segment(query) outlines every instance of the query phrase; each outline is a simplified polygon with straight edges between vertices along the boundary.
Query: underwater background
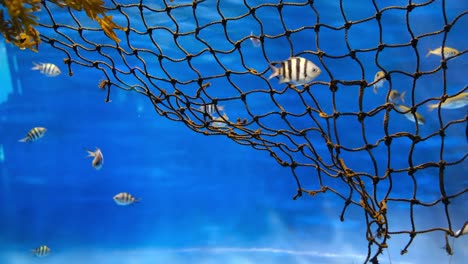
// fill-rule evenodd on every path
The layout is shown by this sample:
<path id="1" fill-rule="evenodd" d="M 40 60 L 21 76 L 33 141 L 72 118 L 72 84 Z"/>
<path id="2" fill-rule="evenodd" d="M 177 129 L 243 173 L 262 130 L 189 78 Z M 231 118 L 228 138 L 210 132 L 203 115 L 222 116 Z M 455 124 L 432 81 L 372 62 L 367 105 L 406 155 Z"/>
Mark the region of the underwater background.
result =
<path id="1" fill-rule="evenodd" d="M 182 122 L 174 122 L 157 115 L 150 100 L 140 94 L 117 89 L 112 90 L 109 104 L 104 102 L 106 93 L 96 87 L 103 74 L 91 68 L 73 66 L 73 76 L 67 76 L 63 53 L 44 44 L 38 53 L 19 49 L 1 41 L 0 46 L 0 197 L 0 263 L 16 264 L 31 263 L 111 263 L 120 264 L 181 263 L 222 264 L 285 263 L 362 263 L 367 253 L 366 228 L 363 211 L 350 206 L 342 223 L 339 218 L 344 201 L 330 192 L 311 197 L 307 195 L 293 201 L 297 186 L 289 169 L 281 167 L 268 153 L 237 144 L 224 136 L 206 136 L 190 130 Z M 443 248 L 445 239 L 441 231 L 416 236 L 406 255 L 399 255 L 408 240 L 408 235 L 394 236 L 388 241 L 389 247 L 379 258 L 380 263 L 463 263 L 468 257 L 468 239 L 462 236 L 453 243 L 454 256 L 450 257 Z M 451 127 L 446 133 L 446 159 L 455 160 L 467 154 L 466 122 Z M 416 31 L 422 32 L 442 29 L 441 1 L 436 1 L 412 21 Z M 453 94 L 467 86 L 467 54 L 449 61 L 448 93 Z M 418 175 L 418 196 L 422 201 L 440 196 L 436 178 L 438 171 L 434 169 Z M 381 22 L 393 32 L 385 32 L 384 43 L 407 42 L 407 33 L 402 33 L 404 14 L 396 12 Z M 439 205 L 418 210 L 417 228 L 447 225 L 443 207 Z M 464 162 L 446 169 L 448 190 L 460 190 L 467 187 L 468 164 Z M 448 34 L 447 45 L 456 47 L 461 51 L 467 49 L 466 29 L 468 22 L 466 14 Z M 414 66 L 408 58 L 412 50 L 407 48 L 382 56 L 395 68 L 409 70 Z M 454 230 L 460 228 L 468 217 L 466 194 L 451 204 Z M 322 0 L 314 4 L 320 9 L 322 22 L 333 24 L 337 18 L 338 2 Z M 407 206 L 391 208 L 392 229 L 410 230 Z M 53 63 L 63 70 L 60 76 L 49 78 L 31 69 L 33 62 Z M 280 40 L 266 42 L 268 55 L 276 60 L 287 59 L 289 50 L 282 49 L 286 41 Z M 347 3 L 351 21 L 366 15 L 366 7 L 374 1 L 358 0 Z M 436 85 L 443 77 L 439 74 L 419 82 L 428 89 L 421 96 L 440 96 L 441 88 Z M 360 131 L 355 120 L 341 125 L 342 142 L 352 142 Z M 30 144 L 18 142 L 32 127 L 47 127 L 45 137 Z M 121 192 L 129 192 L 142 201 L 125 207 L 116 205 L 111 197 Z M 331 32 L 322 39 L 324 50 L 337 53 L 346 49 Z M 94 170 L 85 150 L 102 149 L 105 161 L 101 170 Z M 421 110 L 428 122 L 421 128 L 421 135 L 438 129 L 437 112 L 428 113 L 425 108 Z M 394 179 L 394 191 L 406 197 L 413 192 L 410 179 Z M 440 47 L 442 37 L 437 35 L 432 38 L 422 39 L 418 48 L 424 57 L 428 49 Z M 421 161 L 440 150 L 436 139 L 428 142 L 417 154 Z M 452 1 L 446 11 L 452 17 L 468 10 L 468 1 Z M 375 47 L 379 42 L 356 34 L 351 41 L 358 48 Z M 413 123 L 398 115 L 392 129 L 415 132 Z M 353 79 L 354 69 L 329 61 L 341 78 Z M 313 49 L 308 42 L 314 38 L 298 34 L 293 50 Z M 248 36 L 252 30 L 258 35 L 259 31 L 251 22 L 232 29 L 237 35 Z M 446 120 L 462 118 L 466 115 L 466 108 L 441 111 Z M 365 124 L 369 134 L 382 136 L 382 123 L 381 119 Z M 36 258 L 30 250 L 45 244 L 53 250 L 48 257 Z M 392 157 L 394 164 L 407 164 L 408 156 L 406 148 L 400 153 L 397 146 Z M 385 102 L 385 92 L 375 95 L 369 88 L 368 102 L 372 106 Z M 358 154 L 347 158 L 348 167 L 367 166 Z M 265 14 L 265 32 L 273 34 L 277 20 Z M 255 46 L 245 51 L 253 65 L 267 66 L 263 60 L 255 61 Z M 343 107 L 356 101 L 356 92 L 344 92 L 342 99 Z M 440 57 L 422 58 L 427 70 L 440 64 Z M 242 7 L 242 1 L 224 1 L 227 11 Z M 309 23 L 307 15 L 298 14 L 291 26 Z M 409 80 L 395 78 L 394 86 L 408 87 Z M 379 34 L 374 26 L 361 29 L 371 35 Z M 373 66 L 366 77 L 370 83 L 378 67 Z M 224 39 L 224 35 L 213 33 L 210 40 Z M 321 86 L 316 96 L 330 92 Z M 324 73 L 317 80 L 329 81 Z M 278 80 L 272 79 L 274 86 L 279 87 Z M 380 156 L 382 163 L 386 157 L 383 151 Z M 263 102 L 251 102 L 261 108 Z M 408 1 L 394 1 L 404 6 Z M 365 60 L 372 61 L 375 57 L 370 55 Z M 382 5 L 388 1 L 375 1 Z M 316 174 L 311 169 L 310 178 Z M 256 1 L 261 3 L 278 1 Z"/>

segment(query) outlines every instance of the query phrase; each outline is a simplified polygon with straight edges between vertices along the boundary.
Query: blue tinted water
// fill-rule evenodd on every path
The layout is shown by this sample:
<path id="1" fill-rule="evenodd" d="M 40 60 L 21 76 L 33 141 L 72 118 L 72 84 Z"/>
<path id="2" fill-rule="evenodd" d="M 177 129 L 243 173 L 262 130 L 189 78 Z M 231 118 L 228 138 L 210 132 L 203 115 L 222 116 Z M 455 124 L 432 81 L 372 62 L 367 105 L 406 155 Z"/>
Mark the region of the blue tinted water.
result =
<path id="1" fill-rule="evenodd" d="M 73 66 L 74 77 L 67 76 L 62 53 L 42 44 L 39 53 L 17 50 L 6 44 L 8 49 L 1 49 L 2 65 L 0 75 L 3 86 L 0 98 L 8 98 L 0 107 L 0 198 L 2 202 L 0 209 L 0 263 L 120 263 L 124 264 L 169 263 L 240 263 L 362 263 L 367 253 L 364 218 L 359 208 L 350 207 L 343 223 L 338 219 L 344 202 L 330 193 L 292 200 L 296 186 L 290 171 L 281 167 L 266 153 L 236 144 L 227 138 L 197 134 L 180 123 L 170 121 L 157 115 L 148 99 L 141 95 L 113 89 L 110 103 L 104 103 L 105 93 L 96 87 L 103 74 L 92 69 Z M 417 236 L 406 255 L 399 254 L 409 237 L 405 235 L 392 237 L 388 242 L 390 247 L 381 257 L 381 263 L 389 263 L 389 252 L 393 263 L 448 263 L 450 259 L 445 252 L 442 232 Z M 436 1 L 421 12 L 417 8 L 411 21 L 416 35 L 442 29 L 441 1 Z M 391 10 L 383 16 L 384 31 L 383 42 L 391 44 L 406 43 L 410 37 L 404 25 L 405 11 Z M 386 49 L 379 57 L 379 63 L 388 70 L 415 71 L 412 48 Z M 353 48 L 371 48 L 378 45 L 378 27 L 373 21 L 351 28 L 349 41 Z M 445 159 L 453 161 L 467 153 L 464 125 L 458 124 L 447 131 Z M 440 198 L 436 169 L 417 173 L 419 199 L 428 202 Z M 324 59 L 333 77 L 346 80 L 361 79 L 361 72 L 356 63 L 349 59 Z M 449 62 L 448 92 L 453 95 L 467 85 L 465 54 Z M 328 54 L 339 56 L 347 53 L 342 33 L 322 28 L 318 46 Z M 447 225 L 443 206 L 417 210 L 416 228 L 421 229 Z M 419 79 L 415 102 L 441 95 L 441 74 Z M 446 170 L 448 193 L 466 189 L 468 168 L 465 162 Z M 292 29 L 315 23 L 314 13 L 308 7 L 286 8 L 282 11 L 291 18 L 285 24 Z M 341 143 L 353 147 L 362 145 L 360 131 L 354 118 L 339 123 Z M 322 23 L 339 26 L 343 23 L 337 4 L 324 0 L 315 2 Z M 282 60 L 292 55 L 286 39 L 265 39 L 265 53 L 273 60 Z M 265 8 L 256 13 L 264 23 L 264 34 L 276 35 L 282 32 L 276 8 Z M 468 45 L 466 37 L 467 16 L 463 16 L 450 33 L 446 43 L 464 51 Z M 371 1 L 343 1 L 350 21 L 372 16 Z M 316 50 L 314 30 L 310 29 L 293 35 L 294 54 Z M 409 206 L 393 206 L 389 219 L 395 230 L 410 230 Z M 415 164 L 437 160 L 440 142 L 432 139 L 416 149 Z M 255 20 L 245 19 L 228 27 L 234 40 L 262 30 Z M 357 89 L 344 86 L 337 95 L 341 111 L 357 111 Z M 393 143 L 393 167 L 407 168 L 409 142 L 396 139 Z M 394 174 L 393 197 L 411 197 L 413 185 L 404 174 Z M 61 67 L 63 74 L 55 78 L 48 78 L 30 69 L 33 62 L 53 62 Z M 466 195 L 451 204 L 454 229 L 458 228 L 467 220 Z M 215 75 L 223 72 L 206 53 L 193 61 L 204 75 Z M 368 156 L 343 153 L 347 165 L 358 171 L 369 171 Z M 118 207 L 111 198 L 123 190 L 143 199 L 140 203 L 130 207 Z M 247 41 L 245 51 L 249 67 L 266 70 L 267 63 Z M 468 239 L 460 236 L 455 242 L 452 263 L 462 263 L 468 256 Z M 32 144 L 17 143 L 34 125 L 48 127 L 45 137 Z M 102 170 L 94 171 L 84 149 L 102 148 L 105 160 Z M 369 141 L 374 142 L 382 136 L 382 115 L 366 123 Z M 314 92 L 325 112 L 331 113 L 330 93 L 326 86 L 317 85 Z M 370 82 L 378 69 L 374 62 L 374 53 L 357 55 L 366 66 L 365 77 Z M 200 36 L 219 48 L 225 48 L 224 36 L 215 33 L 223 28 L 213 27 L 212 31 L 201 32 Z M 156 37 L 167 55 L 176 58 L 182 55 L 162 31 Z M 392 116 L 391 132 L 403 131 L 414 132 L 414 124 L 399 116 Z M 428 49 L 440 46 L 441 34 L 430 38 L 421 38 L 418 49 L 422 58 Z M 246 11 L 237 1 L 223 1 L 222 9 L 225 16 L 236 16 Z M 200 25 L 220 18 L 210 4 L 199 8 Z M 273 111 L 267 97 L 249 100 L 255 114 Z M 468 8 L 466 1 L 450 1 L 446 10 L 450 20 Z M 423 110 L 428 122 L 420 131 L 425 136 L 438 129 L 437 115 Z M 369 110 L 385 101 L 385 92 L 374 95 L 369 89 L 364 110 Z M 33 258 L 29 250 L 44 243 L 52 249 L 51 255 L 42 259 Z M 231 93 L 224 79 L 212 81 L 215 96 L 222 97 Z M 183 12 L 174 11 L 183 31 L 193 29 L 193 20 Z M 392 80 L 395 86 L 410 90 L 412 78 L 396 74 Z M 170 73 L 181 80 L 192 79 L 178 65 L 166 63 Z M 299 171 L 305 185 L 317 188 L 313 170 Z M 444 120 L 460 119 L 466 114 L 466 110 L 443 111 Z M 180 42 L 192 53 L 204 47 L 188 37 Z M 263 84 L 256 79 L 251 83 L 234 76 L 234 81 L 247 90 Z M 422 59 L 422 70 L 431 70 L 438 66 L 439 58 Z M 379 166 L 386 167 L 386 149 L 375 149 Z M 162 75 L 154 58 L 148 58 L 149 71 L 158 76 Z M 280 99 L 289 111 L 295 111 L 295 102 L 292 96 Z M 242 69 L 233 55 L 221 59 L 234 69 Z M 132 45 L 151 49 L 145 39 L 137 39 Z M 150 23 L 171 24 L 169 19 L 159 16 Z M 331 79 L 325 71 L 317 80 L 326 82 Z M 275 1 L 247 1 L 253 5 Z M 388 6 L 387 1 L 376 1 L 379 7 Z M 277 89 L 281 87 L 274 78 L 271 82 Z M 66 15 L 57 18 L 66 24 Z M 317 65 L 318 58 L 307 54 Z M 279 125 L 278 120 L 271 120 L 272 126 Z M 136 23 L 134 27 L 142 29 L 143 25 Z M 296 126 L 308 126 L 301 121 Z M 97 40 L 108 41 L 100 35 Z M 403 6 L 406 1 L 395 1 Z M 236 104 L 226 109 L 236 109 Z"/>

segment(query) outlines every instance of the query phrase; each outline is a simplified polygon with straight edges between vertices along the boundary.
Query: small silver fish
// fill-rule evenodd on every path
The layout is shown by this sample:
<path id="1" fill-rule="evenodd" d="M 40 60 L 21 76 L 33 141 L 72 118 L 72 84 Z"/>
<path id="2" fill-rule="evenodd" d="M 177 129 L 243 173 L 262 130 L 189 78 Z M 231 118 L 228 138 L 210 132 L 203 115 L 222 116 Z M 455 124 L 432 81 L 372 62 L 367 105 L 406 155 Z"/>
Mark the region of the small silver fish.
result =
<path id="1" fill-rule="evenodd" d="M 396 103 L 399 101 L 403 102 L 404 104 L 405 100 L 405 97 L 406 91 L 404 91 L 401 93 L 394 89 L 390 91 L 389 98 L 389 102 Z"/>
<path id="2" fill-rule="evenodd" d="M 141 200 L 140 198 L 138 199 L 133 196 L 130 194 L 125 192 L 121 192 L 113 197 L 113 201 L 114 200 L 116 204 L 123 206 L 130 205 L 140 201 Z"/>
<path id="3" fill-rule="evenodd" d="M 41 74 L 43 74 L 48 77 L 53 77 L 58 76 L 61 72 L 59 68 L 54 64 L 50 63 L 41 63 L 37 64 L 33 62 L 34 66 L 32 69 L 33 70 L 39 70 Z"/>
<path id="4" fill-rule="evenodd" d="M 457 55 L 460 53 L 459 51 L 453 48 L 445 46 L 444 49 L 444 56 L 445 58 L 449 58 Z M 440 47 L 433 50 L 429 49 L 428 53 L 427 53 L 426 57 L 428 57 L 431 55 L 443 56 L 442 55 L 442 47 Z"/>
<path id="5" fill-rule="evenodd" d="M 399 111 L 404 112 L 408 112 L 403 115 L 409 120 L 413 122 L 415 122 L 415 120 L 414 116 L 415 115 L 418 122 L 418 124 L 423 125 L 426 123 L 425 119 L 422 115 L 417 112 L 413 115 L 413 114 L 410 107 L 400 104 L 395 104 L 395 106 Z"/>
<path id="6" fill-rule="evenodd" d="M 251 31 L 250 36 L 249 38 L 251 42 L 254 47 L 260 47 L 261 45 L 260 37 L 259 39 L 257 36 L 253 35 L 253 31 Z"/>
<path id="7" fill-rule="evenodd" d="M 461 108 L 467 105 L 468 105 L 468 92 L 464 92 L 456 96 L 448 98 L 442 103 L 441 102 L 440 107 L 443 109 L 456 109 Z M 433 104 L 429 104 L 428 106 L 429 110 L 433 110 L 439 106 L 439 103 L 435 103 Z"/>
<path id="8" fill-rule="evenodd" d="M 97 170 L 101 169 L 103 165 L 104 162 L 103 155 L 100 149 L 96 147 L 96 150 L 94 151 L 87 150 L 88 154 L 87 158 L 88 157 L 93 157 L 92 163 L 92 167 L 93 167 Z"/>
<path id="9" fill-rule="evenodd" d="M 373 86 L 373 90 L 376 95 L 377 93 L 377 89 L 382 87 L 384 84 L 386 80 L 385 77 L 385 72 L 381 71 L 379 71 L 375 74 L 374 78 L 374 82 L 375 82 Z"/>
<path id="10" fill-rule="evenodd" d="M 19 142 L 33 142 L 43 137 L 47 130 L 46 128 L 42 127 L 34 127 L 28 132 L 25 138 L 19 140 Z"/>
<path id="11" fill-rule="evenodd" d="M 272 79 L 274 77 L 279 77 L 281 83 L 287 83 L 292 82 L 298 85 L 303 85 L 309 83 L 321 74 L 321 69 L 316 65 L 312 62 L 304 58 L 300 57 L 292 57 L 284 61 L 277 63 L 270 64 L 270 68 L 272 72 L 268 79 Z M 276 64 L 280 64 L 280 67 L 275 67 Z"/>
<path id="12" fill-rule="evenodd" d="M 44 245 L 41 246 L 36 248 L 32 250 L 32 252 L 35 256 L 39 257 L 43 257 L 48 256 L 51 250 L 48 246 Z"/>

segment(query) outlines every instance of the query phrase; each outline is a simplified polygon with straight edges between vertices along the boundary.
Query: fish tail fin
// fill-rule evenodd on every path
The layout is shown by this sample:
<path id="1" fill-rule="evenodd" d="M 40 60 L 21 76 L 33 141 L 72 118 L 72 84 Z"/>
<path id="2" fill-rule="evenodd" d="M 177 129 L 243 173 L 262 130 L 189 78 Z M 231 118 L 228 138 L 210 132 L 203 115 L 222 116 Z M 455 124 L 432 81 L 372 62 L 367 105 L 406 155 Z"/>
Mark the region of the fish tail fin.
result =
<path id="1" fill-rule="evenodd" d="M 272 72 L 272 73 L 268 78 L 269 80 L 279 75 L 279 68 L 276 67 L 272 64 L 270 64 L 270 68 Z"/>
<path id="2" fill-rule="evenodd" d="M 428 50 L 428 54 L 427 52 L 426 57 L 429 57 L 433 52 L 433 50 L 429 49 Z"/>
<path id="3" fill-rule="evenodd" d="M 28 139 L 30 138 L 27 137 L 23 138 L 17 141 L 20 142 L 27 142 L 30 140 Z"/>
<path id="4" fill-rule="evenodd" d="M 87 152 L 88 155 L 86 156 L 87 158 L 90 157 L 94 157 L 95 155 L 96 154 L 92 151 L 86 148 L 82 148 Z"/>
<path id="5" fill-rule="evenodd" d="M 33 62 L 33 64 L 34 66 L 30 69 L 35 70 L 40 70 L 40 64 Z"/>
<path id="6" fill-rule="evenodd" d="M 400 99 L 404 104 L 405 100 L 406 91 L 403 91 L 400 96 Z"/>
<path id="7" fill-rule="evenodd" d="M 438 106 L 437 102 L 436 104 L 429 104 L 428 106 L 428 110 L 431 111 L 438 107 Z"/>

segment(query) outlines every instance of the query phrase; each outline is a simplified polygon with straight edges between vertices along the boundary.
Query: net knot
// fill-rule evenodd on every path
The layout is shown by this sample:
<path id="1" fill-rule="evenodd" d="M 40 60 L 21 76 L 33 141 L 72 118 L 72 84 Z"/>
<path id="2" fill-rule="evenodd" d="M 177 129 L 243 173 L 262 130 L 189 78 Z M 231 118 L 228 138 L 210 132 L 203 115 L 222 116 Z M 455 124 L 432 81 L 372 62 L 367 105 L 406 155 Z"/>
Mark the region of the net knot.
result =
<path id="1" fill-rule="evenodd" d="M 379 12 L 376 12 L 375 16 L 376 20 L 381 20 L 382 14 L 382 13 L 378 11 Z"/>
<path id="2" fill-rule="evenodd" d="M 357 116 L 358 117 L 358 121 L 362 123 L 365 118 L 367 115 L 367 113 L 363 112 L 359 112 Z"/>
<path id="3" fill-rule="evenodd" d="M 335 80 L 331 80 L 329 84 L 329 88 L 332 92 L 336 92 L 338 89 L 337 85 L 337 81 Z"/>
<path id="4" fill-rule="evenodd" d="M 344 25 L 344 28 L 347 30 L 351 27 L 353 23 L 351 21 L 347 21 Z"/>
<path id="5" fill-rule="evenodd" d="M 411 138 L 414 144 L 415 144 L 421 141 L 421 137 L 418 135 L 413 135 Z"/>
<path id="6" fill-rule="evenodd" d="M 417 6 L 415 4 L 411 3 L 412 4 L 408 4 L 406 8 L 408 12 L 410 12 Z"/>
<path id="7" fill-rule="evenodd" d="M 444 26 L 444 30 L 445 32 L 449 32 L 452 26 L 451 24 L 448 24 Z"/>
<path id="8" fill-rule="evenodd" d="M 439 168 L 444 169 L 445 169 L 446 165 L 446 161 L 444 160 L 440 160 L 439 163 Z"/>
<path id="9" fill-rule="evenodd" d="M 320 24 L 315 24 L 313 27 L 315 32 L 318 33 L 320 29 Z"/>
<path id="10" fill-rule="evenodd" d="M 386 146 L 390 146 L 392 142 L 392 137 L 388 136 L 385 136 L 385 144 Z"/>

